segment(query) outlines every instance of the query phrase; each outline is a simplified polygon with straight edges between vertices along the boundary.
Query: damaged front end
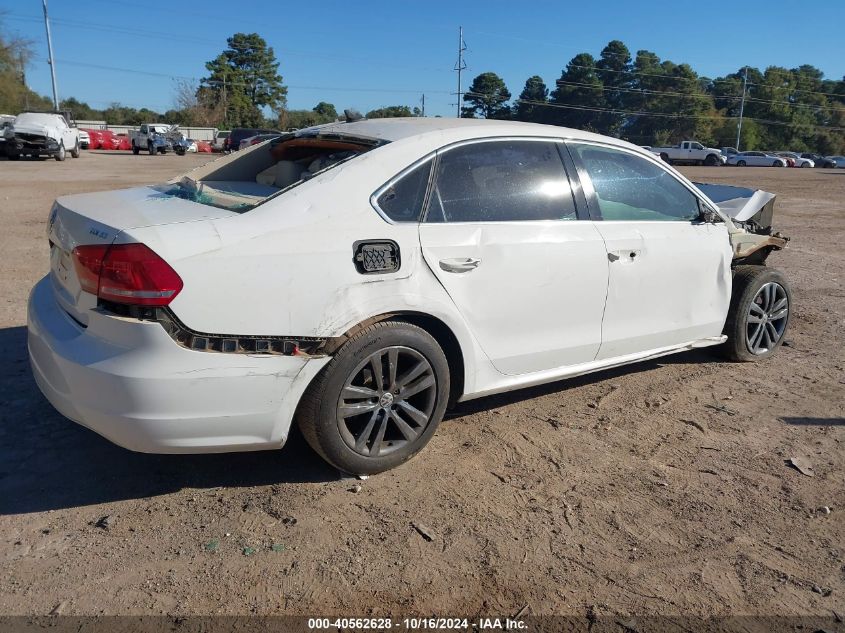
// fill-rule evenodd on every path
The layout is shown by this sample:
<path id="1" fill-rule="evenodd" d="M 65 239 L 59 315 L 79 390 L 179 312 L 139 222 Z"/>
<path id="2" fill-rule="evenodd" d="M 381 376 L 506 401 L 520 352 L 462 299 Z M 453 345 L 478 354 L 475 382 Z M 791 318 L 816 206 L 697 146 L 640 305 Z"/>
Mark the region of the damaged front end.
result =
<path id="1" fill-rule="evenodd" d="M 790 239 L 779 232 L 775 232 L 772 225 L 776 195 L 765 191 L 734 186 L 717 184 L 695 183 L 698 188 L 712 201 L 717 205 L 722 213 L 731 220 L 730 239 L 733 252 L 733 265 L 748 264 L 763 264 L 771 252 L 785 248 Z"/>

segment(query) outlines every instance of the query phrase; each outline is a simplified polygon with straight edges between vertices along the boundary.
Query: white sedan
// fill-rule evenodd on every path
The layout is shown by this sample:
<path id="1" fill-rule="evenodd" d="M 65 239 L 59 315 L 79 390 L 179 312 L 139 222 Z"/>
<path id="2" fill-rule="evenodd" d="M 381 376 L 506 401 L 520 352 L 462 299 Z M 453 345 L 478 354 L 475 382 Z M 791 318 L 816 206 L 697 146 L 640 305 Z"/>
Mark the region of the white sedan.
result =
<path id="1" fill-rule="evenodd" d="M 727 159 L 727 164 L 743 167 L 746 166 L 771 167 L 784 167 L 788 164 L 785 159 L 779 156 L 762 152 L 752 151 L 747 151 L 734 154 Z"/>
<path id="2" fill-rule="evenodd" d="M 793 166 L 799 168 L 811 168 L 815 167 L 815 163 L 810 159 L 801 157 L 798 153 L 792 152 L 777 152 L 775 155 L 782 158 L 793 160 Z"/>
<path id="3" fill-rule="evenodd" d="M 448 405 L 695 348 L 718 345 L 729 358 L 752 361 L 772 355 L 784 339 L 791 313 L 791 294 L 785 276 L 763 263 L 788 240 L 771 230 L 773 194 L 723 186 L 696 186 L 652 154 L 626 142 L 585 132 L 537 124 L 437 118 L 413 118 L 338 123 L 298 131 L 217 160 L 162 185 L 59 197 L 49 218 L 51 270 L 32 290 L 28 308 L 29 348 L 33 373 L 42 392 L 61 413 L 129 449 L 148 452 L 206 452 L 280 448 L 295 421 L 312 447 L 334 466 L 351 473 L 377 473 L 406 461 L 430 441 Z"/>

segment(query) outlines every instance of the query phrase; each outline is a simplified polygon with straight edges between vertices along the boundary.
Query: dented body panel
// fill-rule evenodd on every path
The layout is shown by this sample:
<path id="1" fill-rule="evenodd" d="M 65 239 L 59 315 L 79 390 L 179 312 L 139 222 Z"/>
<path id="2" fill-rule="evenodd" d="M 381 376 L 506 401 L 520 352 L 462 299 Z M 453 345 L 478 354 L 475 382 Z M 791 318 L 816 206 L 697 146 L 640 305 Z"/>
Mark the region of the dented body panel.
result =
<path id="1" fill-rule="evenodd" d="M 364 324 L 386 318 L 422 317 L 441 323 L 457 341 L 462 369 L 460 401 L 720 342 L 730 299 L 732 262 L 762 248 L 781 248 L 778 236 L 756 233 L 772 199 L 754 195 L 733 214 L 698 190 L 703 207 L 713 218 L 700 222 L 543 221 L 440 224 L 389 221 L 371 204 L 372 195 L 407 167 L 449 145 L 473 139 L 515 137 L 588 140 L 616 145 L 654 162 L 692 189 L 694 185 L 660 160 L 628 143 L 564 128 L 492 121 L 394 119 L 329 125 L 304 134 L 327 134 L 339 144 L 356 137 L 366 152 L 292 185 L 255 197 L 241 212 L 163 193 L 159 186 L 60 198 L 51 221 L 51 242 L 66 256 L 78 243 L 142 243 L 163 258 L 185 283 L 167 309 L 184 335 L 178 335 L 157 316 L 118 314 L 80 289 L 72 271 L 55 266 L 33 291 L 29 304 L 30 354 L 38 385 L 59 411 L 129 448 L 146 451 L 179 452 L 273 448 L 283 445 L 301 395 L 350 332 Z M 262 144 L 212 162 L 186 175 L 192 186 L 268 169 L 270 144 Z M 398 249 L 399 269 L 363 275 L 354 260 L 356 244 L 367 241 L 391 241 Z M 247 348 L 236 343 L 231 353 L 221 353 L 218 343 L 195 343 L 203 337 L 277 341 L 278 346 Z M 479 269 L 460 275 L 444 272 L 440 261 L 463 257 L 478 259 Z"/>

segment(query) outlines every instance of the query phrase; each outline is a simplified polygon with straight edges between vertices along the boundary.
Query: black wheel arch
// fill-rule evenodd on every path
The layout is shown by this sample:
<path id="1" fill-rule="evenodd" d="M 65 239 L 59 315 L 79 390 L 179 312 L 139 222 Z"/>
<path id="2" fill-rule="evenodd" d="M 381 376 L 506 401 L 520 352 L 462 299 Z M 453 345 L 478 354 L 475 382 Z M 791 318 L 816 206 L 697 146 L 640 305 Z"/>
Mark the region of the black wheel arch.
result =
<path id="1" fill-rule="evenodd" d="M 449 408 L 453 407 L 464 393 L 465 377 L 465 364 L 463 352 L 457 337 L 449 326 L 440 319 L 429 314 L 421 312 L 403 310 L 385 313 L 371 317 L 355 325 L 339 336 L 328 339 L 323 349 L 327 354 L 334 354 L 343 344 L 357 333 L 375 323 L 389 321 L 409 323 L 423 329 L 437 341 L 446 356 L 450 372 L 450 395 L 448 404 Z"/>

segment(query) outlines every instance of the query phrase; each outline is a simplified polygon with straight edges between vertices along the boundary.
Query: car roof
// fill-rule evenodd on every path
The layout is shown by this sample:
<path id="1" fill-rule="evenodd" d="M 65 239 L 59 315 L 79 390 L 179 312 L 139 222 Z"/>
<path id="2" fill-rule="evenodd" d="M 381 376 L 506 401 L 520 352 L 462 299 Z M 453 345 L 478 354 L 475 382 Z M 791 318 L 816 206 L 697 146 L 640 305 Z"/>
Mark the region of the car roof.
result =
<path id="1" fill-rule="evenodd" d="M 600 141 L 634 149 L 640 152 L 644 151 L 641 147 L 622 140 L 576 129 L 532 123 L 483 119 L 446 118 L 434 117 L 397 117 L 325 124 L 301 130 L 296 134 L 309 134 L 317 131 L 321 134 L 336 134 L 388 141 L 398 141 L 408 138 L 449 132 L 453 140 L 469 139 L 487 136 L 538 136 Z"/>

